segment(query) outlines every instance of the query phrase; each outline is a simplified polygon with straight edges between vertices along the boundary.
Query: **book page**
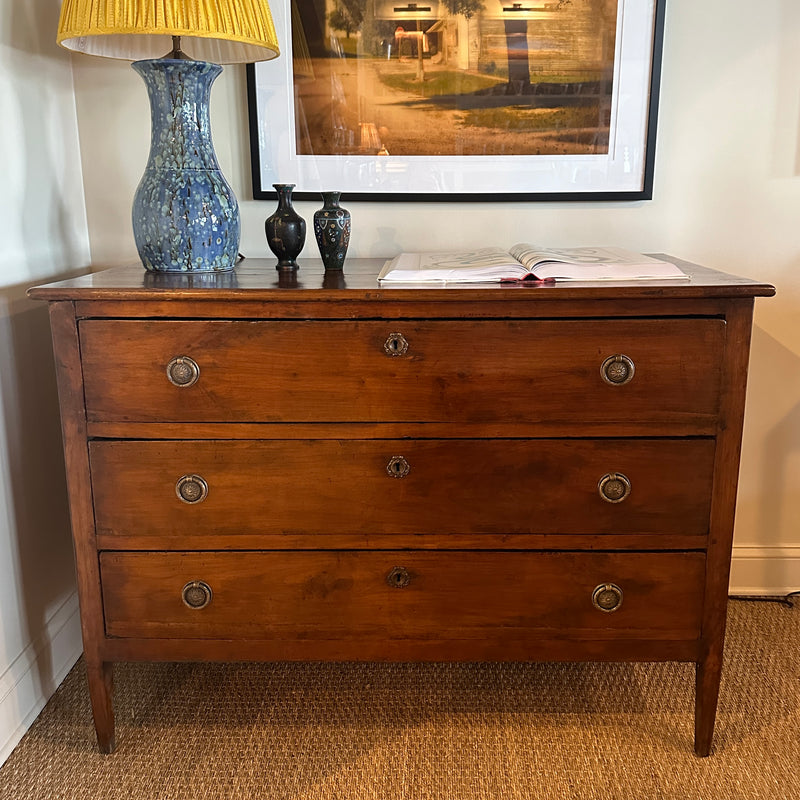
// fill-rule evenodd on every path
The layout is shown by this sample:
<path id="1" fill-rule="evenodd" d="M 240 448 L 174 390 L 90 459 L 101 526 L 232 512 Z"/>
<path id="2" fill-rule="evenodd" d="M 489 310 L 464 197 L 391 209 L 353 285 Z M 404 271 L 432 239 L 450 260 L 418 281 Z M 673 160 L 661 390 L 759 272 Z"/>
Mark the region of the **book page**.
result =
<path id="1" fill-rule="evenodd" d="M 410 253 L 401 253 L 386 264 L 378 277 L 378 281 L 397 282 L 496 282 L 503 279 L 523 278 L 528 271 L 506 251 L 493 247 L 463 251 Z"/>
<path id="2" fill-rule="evenodd" d="M 539 279 L 572 280 L 616 280 L 682 278 L 688 277 L 678 267 L 673 264 L 632 251 L 614 247 L 546 248 L 521 242 L 508 251 Z"/>

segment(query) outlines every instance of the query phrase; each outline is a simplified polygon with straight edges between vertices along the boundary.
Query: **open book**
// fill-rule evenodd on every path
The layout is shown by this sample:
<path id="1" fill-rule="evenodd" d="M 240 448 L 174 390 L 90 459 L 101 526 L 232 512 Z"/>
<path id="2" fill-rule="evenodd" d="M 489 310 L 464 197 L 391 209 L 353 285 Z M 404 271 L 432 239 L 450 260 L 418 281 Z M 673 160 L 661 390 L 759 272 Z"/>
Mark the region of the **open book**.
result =
<path id="1" fill-rule="evenodd" d="M 608 247 L 586 247 L 563 249 L 548 249 L 522 242 L 507 251 L 496 248 L 483 248 L 470 251 L 446 252 L 402 253 L 386 263 L 378 276 L 381 283 L 408 282 L 490 282 L 531 280 L 546 281 L 648 280 L 655 279 L 687 278 L 686 274 L 673 264 L 620 248 Z"/>

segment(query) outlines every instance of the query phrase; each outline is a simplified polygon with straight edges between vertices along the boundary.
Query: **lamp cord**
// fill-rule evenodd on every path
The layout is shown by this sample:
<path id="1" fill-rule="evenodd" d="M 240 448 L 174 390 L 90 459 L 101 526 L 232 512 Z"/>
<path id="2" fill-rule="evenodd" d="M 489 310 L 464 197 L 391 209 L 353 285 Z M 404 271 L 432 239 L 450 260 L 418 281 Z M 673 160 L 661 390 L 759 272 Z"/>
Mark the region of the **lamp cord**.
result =
<path id="1" fill-rule="evenodd" d="M 783 596 L 755 596 L 729 595 L 730 600 L 753 602 L 770 602 L 777 603 L 785 607 L 794 608 L 795 604 L 792 599 L 800 595 L 800 590 L 789 593 Z"/>

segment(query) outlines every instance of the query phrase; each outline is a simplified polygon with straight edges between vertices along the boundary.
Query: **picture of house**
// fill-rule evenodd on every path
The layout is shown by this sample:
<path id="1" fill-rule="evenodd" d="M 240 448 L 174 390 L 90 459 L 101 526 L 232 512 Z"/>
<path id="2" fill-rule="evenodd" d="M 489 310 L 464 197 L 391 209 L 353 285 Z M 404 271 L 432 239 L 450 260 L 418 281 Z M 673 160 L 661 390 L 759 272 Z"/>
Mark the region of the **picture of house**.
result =
<path id="1" fill-rule="evenodd" d="M 483 155 L 588 154 L 607 152 L 615 60 L 617 0 L 569 0 L 514 2 L 499 0 L 433 0 L 429 3 L 402 3 L 397 0 L 293 0 L 292 41 L 295 88 L 297 149 L 299 154 Z"/>

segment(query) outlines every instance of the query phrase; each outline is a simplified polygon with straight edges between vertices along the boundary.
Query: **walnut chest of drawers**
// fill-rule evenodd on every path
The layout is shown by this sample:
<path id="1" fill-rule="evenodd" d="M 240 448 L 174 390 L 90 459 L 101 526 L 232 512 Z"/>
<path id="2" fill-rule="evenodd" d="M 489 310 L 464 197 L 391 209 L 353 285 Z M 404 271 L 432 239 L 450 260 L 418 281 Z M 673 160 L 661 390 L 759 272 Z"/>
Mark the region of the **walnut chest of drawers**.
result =
<path id="1" fill-rule="evenodd" d="M 710 752 L 721 665 L 737 477 L 754 296 L 772 295 L 774 288 L 683 263 L 690 280 L 596 285 L 378 288 L 376 262 L 351 260 L 346 275 L 325 274 L 313 261 L 303 265 L 297 279 L 279 278 L 270 261 L 247 261 L 235 273 L 216 277 L 147 275 L 140 267 L 118 268 L 30 290 L 31 296 L 49 301 L 57 368 L 86 661 L 99 747 L 113 750 L 112 663 L 125 660 L 679 660 L 697 663 L 695 751 Z"/>

